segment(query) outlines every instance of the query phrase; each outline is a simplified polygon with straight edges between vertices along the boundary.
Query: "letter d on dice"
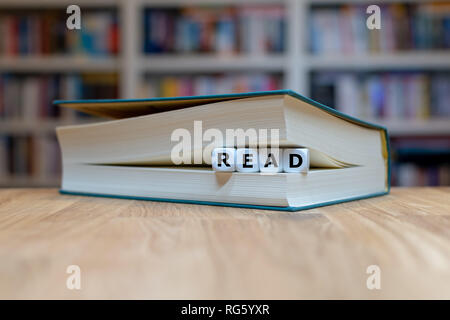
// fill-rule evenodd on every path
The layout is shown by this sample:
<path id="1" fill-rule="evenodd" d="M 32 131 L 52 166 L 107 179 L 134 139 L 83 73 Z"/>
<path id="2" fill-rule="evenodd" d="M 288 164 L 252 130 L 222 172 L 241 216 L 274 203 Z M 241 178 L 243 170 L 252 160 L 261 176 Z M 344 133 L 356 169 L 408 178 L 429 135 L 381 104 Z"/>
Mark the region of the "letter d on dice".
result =
<path id="1" fill-rule="evenodd" d="M 236 150 L 233 148 L 215 148 L 212 152 L 212 166 L 215 171 L 231 172 L 235 171 L 236 165 L 236 160 L 235 162 L 236 156 Z"/>
<path id="2" fill-rule="evenodd" d="M 257 149 L 247 148 L 238 148 L 236 151 L 236 168 L 238 172 L 259 172 L 258 151 Z"/>
<path id="3" fill-rule="evenodd" d="M 305 148 L 296 148 L 294 149 L 284 149 L 283 153 L 283 166 L 284 172 L 288 173 L 292 173 L 307 172 L 309 169 L 309 150 Z"/>

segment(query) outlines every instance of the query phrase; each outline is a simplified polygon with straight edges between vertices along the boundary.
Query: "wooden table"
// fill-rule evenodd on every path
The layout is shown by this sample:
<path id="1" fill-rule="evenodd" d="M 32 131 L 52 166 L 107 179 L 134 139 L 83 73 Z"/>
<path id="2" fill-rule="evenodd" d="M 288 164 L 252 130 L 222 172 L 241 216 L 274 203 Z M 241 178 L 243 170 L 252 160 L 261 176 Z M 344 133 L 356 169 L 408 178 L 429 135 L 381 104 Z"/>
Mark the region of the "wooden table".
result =
<path id="1" fill-rule="evenodd" d="M 229 298 L 295 299 L 326 298 L 450 298 L 450 188 L 415 188 L 409 189 L 395 189 L 387 196 L 292 213 L 193 205 L 59 195 L 56 189 L 0 189 L 0 298 L 61 298 L 65 299 L 92 298 L 194 298 L 214 299 Z M 81 272 L 81 290 L 69 290 L 66 286 L 68 265 L 79 265 Z M 368 290 L 366 283 L 369 276 L 366 272 L 369 265 L 377 265 L 380 269 L 380 289 Z"/>

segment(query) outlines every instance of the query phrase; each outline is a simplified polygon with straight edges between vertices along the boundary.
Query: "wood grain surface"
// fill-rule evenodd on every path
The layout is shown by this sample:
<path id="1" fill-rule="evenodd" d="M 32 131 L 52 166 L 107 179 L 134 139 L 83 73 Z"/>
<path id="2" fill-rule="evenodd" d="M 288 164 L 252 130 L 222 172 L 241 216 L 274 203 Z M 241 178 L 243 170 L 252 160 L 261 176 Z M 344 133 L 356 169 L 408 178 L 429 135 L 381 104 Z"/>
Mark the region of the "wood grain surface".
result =
<path id="1" fill-rule="evenodd" d="M 181 204 L 60 195 L 55 189 L 0 189 L 0 298 L 17 299 L 76 299 L 121 298 L 228 299 L 266 299 L 359 298 L 364 299 L 395 298 L 450 298 L 450 188 L 413 188 L 409 189 L 393 189 L 391 195 L 293 213 Z M 67 275 L 66 270 L 69 265 L 78 265 L 81 269 L 81 290 L 69 290 L 66 286 Z M 365 284 L 369 275 L 365 272 L 369 265 L 379 265 L 381 272 L 381 290 L 369 290 Z"/>

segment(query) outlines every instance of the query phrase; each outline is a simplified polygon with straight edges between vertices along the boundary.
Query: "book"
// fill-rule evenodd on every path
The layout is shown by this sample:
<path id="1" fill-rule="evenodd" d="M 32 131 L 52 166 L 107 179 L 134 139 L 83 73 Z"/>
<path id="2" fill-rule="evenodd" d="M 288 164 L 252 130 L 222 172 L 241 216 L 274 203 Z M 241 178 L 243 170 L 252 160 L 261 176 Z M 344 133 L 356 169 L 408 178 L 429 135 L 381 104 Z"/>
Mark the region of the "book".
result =
<path id="1" fill-rule="evenodd" d="M 61 192 L 66 193 L 178 202 L 209 204 L 292 211 L 357 199 L 386 194 L 390 189 L 389 141 L 386 129 L 348 116 L 289 90 L 277 90 L 265 92 L 185 97 L 125 100 L 56 100 L 53 104 L 103 117 L 106 121 L 90 124 L 59 127 L 56 130 L 62 153 L 63 174 Z M 227 130 L 278 130 L 278 148 L 295 147 L 308 148 L 310 153 L 310 169 L 307 174 L 293 173 L 279 173 L 267 175 L 256 173 L 230 172 L 216 172 L 212 170 L 206 147 L 218 147 L 210 140 L 191 144 L 189 151 L 193 159 L 201 158 L 201 163 L 193 165 L 188 161 L 175 165 L 171 156 L 176 143 L 171 140 L 174 130 L 183 129 L 193 136 L 199 134 L 197 125 L 200 121 L 202 133 L 212 128 L 225 135 Z M 248 145 L 275 147 L 266 140 L 249 135 L 245 140 L 231 139 L 219 146 L 243 148 Z"/>

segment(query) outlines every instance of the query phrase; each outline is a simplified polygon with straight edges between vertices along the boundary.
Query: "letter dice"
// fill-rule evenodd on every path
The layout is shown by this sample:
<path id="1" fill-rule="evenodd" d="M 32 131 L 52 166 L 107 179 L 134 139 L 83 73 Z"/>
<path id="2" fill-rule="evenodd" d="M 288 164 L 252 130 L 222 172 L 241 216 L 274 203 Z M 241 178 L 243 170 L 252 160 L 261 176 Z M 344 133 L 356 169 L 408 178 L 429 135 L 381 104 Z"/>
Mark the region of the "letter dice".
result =
<path id="1" fill-rule="evenodd" d="M 282 159 L 282 150 L 275 148 L 263 148 L 259 150 L 259 162 L 260 172 L 265 173 L 275 173 L 282 172 L 283 168 Z"/>
<path id="2" fill-rule="evenodd" d="M 211 158 L 212 162 L 212 166 L 214 171 L 233 172 L 236 168 L 236 150 L 233 148 L 216 148 L 213 149 Z"/>
<path id="3" fill-rule="evenodd" d="M 258 151 L 257 149 L 249 148 L 238 148 L 236 151 L 236 168 L 238 172 L 259 172 Z"/>
<path id="4" fill-rule="evenodd" d="M 283 149 L 283 166 L 284 172 L 288 173 L 292 173 L 307 172 L 309 169 L 310 162 L 309 155 L 309 150 L 305 148 L 294 148 L 290 149 Z"/>

